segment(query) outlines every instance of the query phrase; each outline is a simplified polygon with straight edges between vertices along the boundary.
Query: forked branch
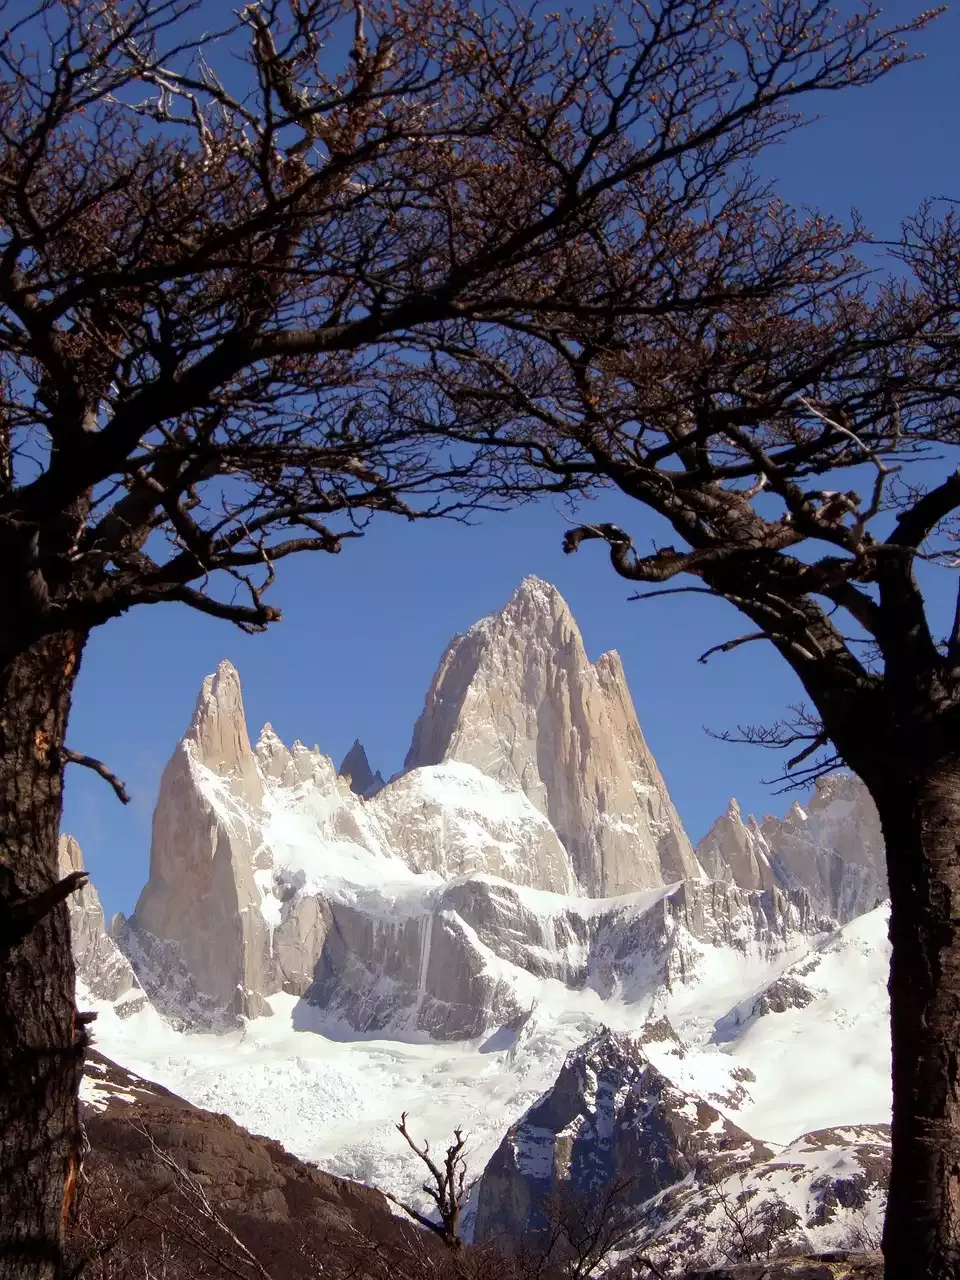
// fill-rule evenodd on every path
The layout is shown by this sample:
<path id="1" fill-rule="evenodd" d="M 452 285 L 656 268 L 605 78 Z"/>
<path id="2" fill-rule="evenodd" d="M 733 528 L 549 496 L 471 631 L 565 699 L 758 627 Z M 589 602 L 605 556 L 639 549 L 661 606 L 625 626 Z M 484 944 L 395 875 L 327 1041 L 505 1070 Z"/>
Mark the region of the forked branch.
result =
<path id="1" fill-rule="evenodd" d="M 446 1149 L 442 1163 L 437 1163 L 432 1157 L 428 1140 L 418 1145 L 407 1129 L 407 1113 L 403 1112 L 396 1128 L 411 1149 L 428 1169 L 432 1180 L 423 1184 L 423 1190 L 436 1205 L 439 1221 L 429 1218 L 404 1201 L 388 1192 L 386 1197 L 405 1211 L 412 1219 L 437 1235 L 450 1249 L 457 1250 L 462 1247 L 461 1230 L 461 1218 L 462 1210 L 473 1184 L 467 1182 L 467 1166 L 464 1154 L 466 1140 L 459 1126 L 454 1131 L 454 1140 Z"/>

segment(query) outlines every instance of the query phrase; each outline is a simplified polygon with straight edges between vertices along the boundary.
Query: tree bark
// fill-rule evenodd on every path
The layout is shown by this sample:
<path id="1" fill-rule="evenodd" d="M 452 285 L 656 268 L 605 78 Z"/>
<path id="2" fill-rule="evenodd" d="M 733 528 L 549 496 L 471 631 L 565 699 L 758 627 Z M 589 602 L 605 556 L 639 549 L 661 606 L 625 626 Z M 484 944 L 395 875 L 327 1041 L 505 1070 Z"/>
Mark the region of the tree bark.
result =
<path id="1" fill-rule="evenodd" d="M 47 637 L 8 657 L 0 653 L 0 1280 L 53 1280 L 61 1269 L 61 1239 L 77 1176 L 80 1135 L 77 1098 L 86 1038 L 76 1019 L 73 964 L 66 902 L 53 891 L 58 879 L 57 847 L 62 806 L 63 767 L 59 751 L 63 744 L 71 697 L 85 637 L 73 632 Z"/>
<path id="2" fill-rule="evenodd" d="M 892 948 L 890 979 L 894 1111 L 892 1169 L 884 1236 L 885 1280 L 957 1280 L 960 1275 L 960 754 L 943 759 L 921 775 L 914 762 L 907 781 L 888 780 L 885 787 L 870 788 L 878 805 L 886 843 L 892 907 L 890 929 Z"/>

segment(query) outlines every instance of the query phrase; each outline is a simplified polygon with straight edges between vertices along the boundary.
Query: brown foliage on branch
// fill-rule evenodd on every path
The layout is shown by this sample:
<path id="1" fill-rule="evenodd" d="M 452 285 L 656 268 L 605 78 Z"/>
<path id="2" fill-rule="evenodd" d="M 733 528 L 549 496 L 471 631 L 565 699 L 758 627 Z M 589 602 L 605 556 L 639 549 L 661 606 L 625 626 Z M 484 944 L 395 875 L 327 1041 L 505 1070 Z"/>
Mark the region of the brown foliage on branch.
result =
<path id="1" fill-rule="evenodd" d="M 227 29 L 184 40 L 182 22 L 199 29 L 207 10 L 175 0 L 42 3 L 15 18 L 0 46 L 0 545 L 3 553 L 1 647 L 20 646 L 54 630 L 90 628 L 137 604 L 172 600 L 256 630 L 280 615 L 264 598 L 279 560 L 300 551 L 336 552 L 379 511 L 413 518 L 455 512 L 503 486 L 502 464 L 468 450 L 439 451 L 411 429 L 395 379 L 419 369 L 424 344 L 434 358 L 497 368 L 503 342 L 522 360 L 530 331 L 551 336 L 560 316 L 665 323 L 714 297 L 750 299 L 806 276 L 843 246 L 836 227 L 816 221 L 798 254 L 789 215 L 769 219 L 762 271 L 751 267 L 739 211 L 759 194 L 748 176 L 733 182 L 721 220 L 704 232 L 686 212 L 795 121 L 793 102 L 812 90 L 868 83 L 907 57 L 900 37 L 924 19 L 882 30 L 872 9 L 854 23 L 834 25 L 824 6 L 772 25 L 756 6 L 631 5 L 558 23 L 506 6 L 473 13 L 439 0 L 358 5 L 336 0 L 273 0 L 243 9 Z M 577 456 L 557 466 L 555 488 L 568 489 L 585 470 Z M 240 54 L 247 71 L 239 79 L 226 54 Z M 742 263 L 735 282 L 723 270 L 727 259 Z"/>

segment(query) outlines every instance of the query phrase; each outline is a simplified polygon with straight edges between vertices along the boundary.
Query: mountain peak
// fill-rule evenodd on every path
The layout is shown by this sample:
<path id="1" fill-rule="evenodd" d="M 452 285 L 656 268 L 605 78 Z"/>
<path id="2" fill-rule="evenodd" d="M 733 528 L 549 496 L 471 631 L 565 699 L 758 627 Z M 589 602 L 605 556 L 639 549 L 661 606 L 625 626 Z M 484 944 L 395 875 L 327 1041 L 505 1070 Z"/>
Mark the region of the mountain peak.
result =
<path id="1" fill-rule="evenodd" d="M 222 776 L 232 778 L 248 799 L 257 804 L 262 797 L 262 786 L 248 735 L 239 672 L 229 660 L 223 659 L 215 671 L 204 678 L 193 717 L 184 739 L 193 745 L 196 761 Z"/>
<path id="2" fill-rule="evenodd" d="M 524 579 L 507 605 L 450 642 L 432 683 L 404 765 L 409 770 L 453 760 L 470 765 L 512 789 L 519 789 L 548 818 L 567 851 L 575 875 L 588 894 L 603 896 L 657 886 L 701 872 L 655 763 L 643 739 L 619 657 L 613 650 L 591 665 L 578 626 L 558 589 L 533 575 Z"/>
<path id="3" fill-rule="evenodd" d="M 67 903 L 72 945 L 78 977 L 93 998 L 109 1002 L 122 1002 L 123 1010 L 116 1010 L 122 1018 L 142 1008 L 147 1002 L 130 965 L 107 933 L 103 911 L 97 892 L 92 883 L 88 882 L 69 896 Z M 60 876 L 84 870 L 84 861 L 79 842 L 70 835 L 61 833 L 58 843 L 58 866 Z"/>
<path id="4" fill-rule="evenodd" d="M 339 775 L 347 779 L 352 791 L 361 797 L 370 798 L 383 788 L 385 784 L 381 773 L 372 771 L 365 749 L 359 739 L 355 739 L 352 746 L 344 758 L 338 770 Z"/>
<path id="5" fill-rule="evenodd" d="M 528 602 L 553 609 L 558 606 L 569 613 L 568 605 L 560 592 L 554 585 L 534 575 L 526 575 L 516 589 L 509 603 Z"/>
<path id="6" fill-rule="evenodd" d="M 558 628 L 571 631 L 582 648 L 580 634 L 566 600 L 555 586 L 534 575 L 528 575 L 519 584 L 505 605 L 473 623 L 464 635 L 455 637 L 450 645 L 455 645 L 467 636 L 493 637 L 520 632 L 529 635 L 541 635 L 553 632 Z"/>

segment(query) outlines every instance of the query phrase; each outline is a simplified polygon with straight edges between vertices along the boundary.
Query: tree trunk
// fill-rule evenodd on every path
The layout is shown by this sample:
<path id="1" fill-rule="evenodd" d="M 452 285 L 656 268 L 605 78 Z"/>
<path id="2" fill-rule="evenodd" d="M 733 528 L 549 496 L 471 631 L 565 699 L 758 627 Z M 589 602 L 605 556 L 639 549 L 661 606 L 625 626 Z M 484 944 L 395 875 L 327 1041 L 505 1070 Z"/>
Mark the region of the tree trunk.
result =
<path id="1" fill-rule="evenodd" d="M 892 906 L 890 928 L 892 951 L 890 978 L 894 1100 L 892 1173 L 883 1243 L 886 1280 L 957 1280 L 960 1275 L 960 756 L 954 756 L 918 777 L 915 764 L 912 778 L 874 790 L 886 840 Z"/>
<path id="2" fill-rule="evenodd" d="M 62 1234 L 76 1181 L 80 1138 L 77 1096 L 83 1065 L 85 1037 L 75 1018 L 74 972 L 66 902 L 50 891 L 58 881 L 57 846 L 62 805 L 62 766 L 58 750 L 62 744 L 84 636 L 67 633 L 45 638 L 7 660 L 0 654 L 0 1280 L 52 1280 L 60 1271 Z"/>

